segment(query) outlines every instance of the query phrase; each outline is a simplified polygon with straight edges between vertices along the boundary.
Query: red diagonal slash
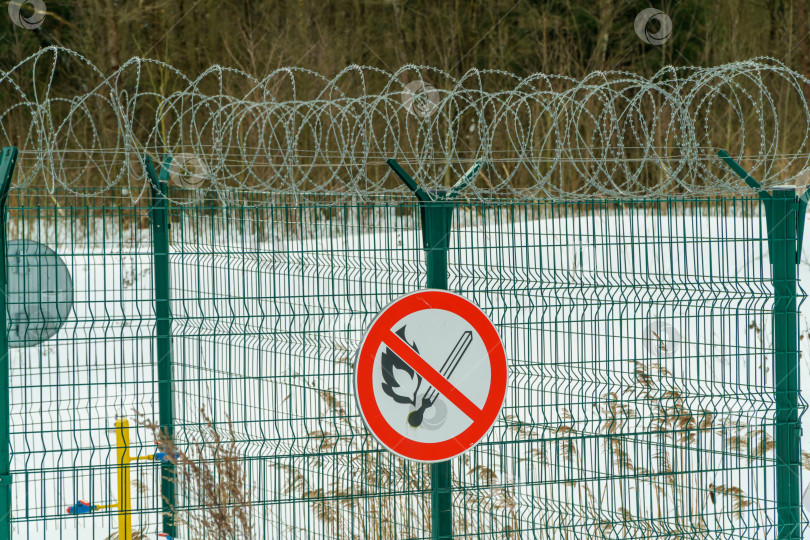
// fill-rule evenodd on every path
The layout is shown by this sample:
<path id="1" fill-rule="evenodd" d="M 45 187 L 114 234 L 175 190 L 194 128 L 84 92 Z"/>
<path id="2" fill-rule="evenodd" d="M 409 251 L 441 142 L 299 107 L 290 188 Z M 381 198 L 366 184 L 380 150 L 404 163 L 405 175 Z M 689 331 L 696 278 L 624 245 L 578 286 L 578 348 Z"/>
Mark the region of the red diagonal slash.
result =
<path id="1" fill-rule="evenodd" d="M 383 340 L 384 344 L 388 347 L 418 373 L 431 385 L 473 421 L 481 415 L 482 411 L 470 400 L 429 364 L 404 341 L 397 335 L 389 330 Z"/>

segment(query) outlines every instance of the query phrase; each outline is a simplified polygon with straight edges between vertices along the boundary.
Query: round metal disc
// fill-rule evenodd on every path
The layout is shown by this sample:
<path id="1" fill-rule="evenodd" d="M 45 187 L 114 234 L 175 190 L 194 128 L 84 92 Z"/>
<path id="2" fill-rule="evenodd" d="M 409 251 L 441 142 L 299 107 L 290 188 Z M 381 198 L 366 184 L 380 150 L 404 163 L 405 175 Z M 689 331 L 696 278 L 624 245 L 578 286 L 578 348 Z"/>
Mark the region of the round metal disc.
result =
<path id="1" fill-rule="evenodd" d="M 36 242 L 25 240 L 9 241 L 7 248 L 7 285 L 9 346 L 13 348 L 33 346 L 49 339 L 55 335 L 70 315 L 73 305 L 73 285 L 72 278 L 64 261 L 50 248 Z"/>

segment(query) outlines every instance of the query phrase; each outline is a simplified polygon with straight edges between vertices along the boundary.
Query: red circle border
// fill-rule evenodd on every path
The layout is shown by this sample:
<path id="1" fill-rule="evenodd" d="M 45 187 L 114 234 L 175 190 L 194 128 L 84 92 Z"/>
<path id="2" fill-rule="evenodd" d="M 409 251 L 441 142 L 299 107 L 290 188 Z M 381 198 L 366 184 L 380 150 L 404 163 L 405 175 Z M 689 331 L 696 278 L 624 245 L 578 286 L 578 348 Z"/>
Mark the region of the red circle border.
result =
<path id="1" fill-rule="evenodd" d="M 383 446 L 404 458 L 422 462 L 433 462 L 444 461 L 467 451 L 478 443 L 492 427 L 502 408 L 506 392 L 508 373 L 504 347 L 494 325 L 480 308 L 462 296 L 444 290 L 428 289 L 408 294 L 395 300 L 380 312 L 371 324 L 361 343 L 355 364 L 355 393 L 362 418 L 372 433 Z M 376 356 L 383 339 L 398 321 L 408 315 L 426 309 L 440 309 L 451 312 L 465 319 L 481 337 L 489 354 L 491 375 L 490 390 L 481 413 L 466 430 L 455 437 L 444 442 L 428 443 L 414 441 L 401 435 L 386 422 L 376 402 L 372 382 Z"/>

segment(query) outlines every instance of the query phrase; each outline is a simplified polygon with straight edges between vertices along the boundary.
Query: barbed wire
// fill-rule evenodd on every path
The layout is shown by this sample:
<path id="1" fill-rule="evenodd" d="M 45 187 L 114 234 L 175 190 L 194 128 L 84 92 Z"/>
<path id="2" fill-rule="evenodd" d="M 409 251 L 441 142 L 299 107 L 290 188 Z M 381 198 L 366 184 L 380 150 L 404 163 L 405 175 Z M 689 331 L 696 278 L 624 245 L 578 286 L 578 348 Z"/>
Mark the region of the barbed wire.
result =
<path id="1" fill-rule="evenodd" d="M 475 181 L 463 191 L 470 199 L 570 199 L 726 195 L 752 191 L 715 156 L 718 149 L 726 149 L 767 189 L 779 184 L 802 183 L 810 168 L 810 110 L 807 103 L 808 79 L 773 58 L 759 58 L 712 67 L 663 68 L 650 78 L 624 71 L 594 72 L 581 79 L 538 73 L 524 78 L 500 70 L 471 70 L 457 78 L 433 67 L 409 65 L 391 73 L 376 68 L 351 65 L 332 78 L 304 68 L 279 68 L 261 79 L 232 67 L 212 66 L 193 79 L 167 63 L 135 57 L 108 75 L 76 51 L 49 46 L 0 74 L 1 95 L 0 142 L 22 150 L 14 187 L 45 187 L 84 196 L 102 196 L 123 187 L 136 199 L 149 191 L 141 156 L 173 155 L 172 181 L 181 187 L 228 196 L 237 190 L 286 195 L 306 201 L 328 195 L 336 202 L 348 197 L 358 200 L 404 191 L 385 163 L 393 157 L 428 191 L 447 188 L 477 162 L 485 163 Z"/>

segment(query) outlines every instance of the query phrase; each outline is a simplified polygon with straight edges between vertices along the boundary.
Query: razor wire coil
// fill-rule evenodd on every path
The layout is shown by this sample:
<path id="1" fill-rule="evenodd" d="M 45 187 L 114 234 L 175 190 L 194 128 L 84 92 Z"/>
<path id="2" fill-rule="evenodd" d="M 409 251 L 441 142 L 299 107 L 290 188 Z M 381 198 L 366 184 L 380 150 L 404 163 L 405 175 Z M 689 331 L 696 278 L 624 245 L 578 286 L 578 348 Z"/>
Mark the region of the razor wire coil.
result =
<path id="1" fill-rule="evenodd" d="M 193 79 L 167 63 L 135 57 L 108 75 L 76 51 L 49 46 L 0 74 L 0 84 L 11 97 L 0 115 L 0 139 L 21 149 L 15 187 L 46 185 L 49 191 L 101 196 L 115 188 L 126 188 L 135 200 L 149 191 L 141 156 L 173 154 L 173 180 L 178 186 L 213 192 L 224 198 L 238 190 L 289 195 L 305 201 L 336 195 L 358 201 L 403 191 L 384 161 L 395 157 L 427 190 L 445 189 L 476 162 L 484 162 L 480 176 L 463 192 L 471 201 L 510 200 L 736 195 L 752 191 L 715 156 L 718 149 L 728 149 L 766 189 L 785 183 L 800 183 L 810 168 L 810 110 L 807 103 L 808 79 L 777 60 L 764 57 L 712 67 L 665 67 L 649 78 L 624 71 L 593 72 L 581 79 L 538 73 L 523 78 L 501 70 L 471 70 L 457 78 L 434 67 L 409 65 L 391 73 L 372 67 L 351 65 L 332 78 L 304 68 L 279 68 L 261 79 L 236 69 L 213 65 Z M 73 76 L 72 91 L 54 82 L 69 71 Z M 150 88 L 158 76 L 164 83 L 160 92 Z"/>

